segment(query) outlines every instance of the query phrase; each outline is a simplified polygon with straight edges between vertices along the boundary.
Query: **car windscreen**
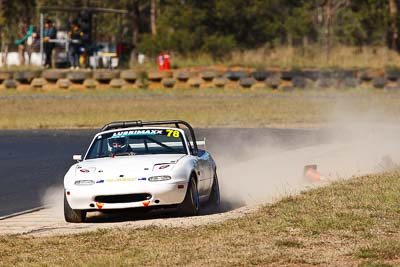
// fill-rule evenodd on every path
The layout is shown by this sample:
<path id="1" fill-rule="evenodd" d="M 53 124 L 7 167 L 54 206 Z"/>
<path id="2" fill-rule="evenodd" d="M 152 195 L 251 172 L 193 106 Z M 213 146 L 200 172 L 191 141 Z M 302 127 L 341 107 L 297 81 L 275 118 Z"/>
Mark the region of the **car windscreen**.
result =
<path id="1" fill-rule="evenodd" d="M 141 129 L 137 130 L 117 131 L 114 132 L 103 134 L 97 136 L 89 149 L 86 159 L 93 159 L 98 158 L 131 155 L 163 154 L 188 154 L 185 144 L 184 137 L 180 131 L 172 129 Z"/>

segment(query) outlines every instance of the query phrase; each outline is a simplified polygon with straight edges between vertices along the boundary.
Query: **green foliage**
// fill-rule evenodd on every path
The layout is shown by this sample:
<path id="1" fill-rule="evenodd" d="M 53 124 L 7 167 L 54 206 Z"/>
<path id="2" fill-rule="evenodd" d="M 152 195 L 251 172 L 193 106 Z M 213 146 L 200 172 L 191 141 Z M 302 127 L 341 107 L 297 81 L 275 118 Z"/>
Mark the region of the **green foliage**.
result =
<path id="1" fill-rule="evenodd" d="M 113 8 L 126 10 L 127 14 L 120 16 L 113 13 L 96 13 L 96 41 L 131 43 L 140 51 L 151 57 L 165 50 L 185 56 L 192 56 L 201 52 L 207 52 L 215 59 L 219 60 L 227 56 L 234 50 L 250 49 L 286 45 L 298 47 L 308 43 L 312 45 L 325 39 L 325 6 L 329 3 L 335 3 L 339 0 L 325 1 L 293 0 L 179 0 L 156 0 L 156 19 L 157 35 L 151 35 L 150 18 L 151 0 L 110 0 L 98 1 L 76 0 L 0 0 L 0 24 L 2 41 L 10 44 L 16 39 L 20 38 L 23 31 L 20 23 L 39 25 L 39 7 L 44 6 L 61 6 Z M 379 46 L 386 45 L 389 32 L 389 9 L 387 0 L 351 0 L 347 6 L 337 9 L 332 16 L 333 42 L 337 44 L 363 46 Z M 44 16 L 54 19 L 65 26 L 68 16 L 74 16 L 78 14 L 61 12 L 49 12 Z M 138 34 L 138 43 L 135 41 Z"/>
<path id="2" fill-rule="evenodd" d="M 216 35 L 213 35 L 206 37 L 203 45 L 202 48 L 205 52 L 211 55 L 214 59 L 219 60 L 220 60 L 227 56 L 235 47 L 236 46 L 234 38 L 232 35 L 228 36 Z"/>

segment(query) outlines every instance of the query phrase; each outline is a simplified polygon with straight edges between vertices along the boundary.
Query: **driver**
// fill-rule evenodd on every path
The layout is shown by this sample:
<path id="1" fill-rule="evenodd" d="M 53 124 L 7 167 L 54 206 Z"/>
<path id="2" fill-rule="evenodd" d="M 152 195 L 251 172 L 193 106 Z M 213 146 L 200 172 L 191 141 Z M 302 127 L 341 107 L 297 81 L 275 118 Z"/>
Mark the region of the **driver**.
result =
<path id="1" fill-rule="evenodd" d="M 108 148 L 110 153 L 114 155 L 120 153 L 130 152 L 129 151 L 129 146 L 127 143 L 127 138 L 125 137 L 114 137 L 108 139 Z"/>

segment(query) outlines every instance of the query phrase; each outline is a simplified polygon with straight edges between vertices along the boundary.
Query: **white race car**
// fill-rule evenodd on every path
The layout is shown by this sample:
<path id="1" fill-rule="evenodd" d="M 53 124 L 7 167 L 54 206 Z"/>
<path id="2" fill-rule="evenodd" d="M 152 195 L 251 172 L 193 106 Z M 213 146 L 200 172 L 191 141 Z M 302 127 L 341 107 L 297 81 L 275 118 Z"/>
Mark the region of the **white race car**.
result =
<path id="1" fill-rule="evenodd" d="M 205 147 L 205 141 L 196 141 L 193 128 L 185 121 L 175 120 L 177 121 L 165 121 L 147 122 L 137 121 L 115 122 L 107 124 L 95 136 L 83 160 L 81 155 L 74 155 L 73 158 L 79 162 L 71 166 L 64 178 L 64 217 L 67 222 L 84 222 L 88 211 L 101 211 L 121 209 L 140 208 L 148 209 L 156 207 L 175 206 L 182 214 L 190 216 L 199 214 L 200 204 L 207 203 L 214 206 L 218 206 L 220 202 L 220 194 L 215 162 L 207 151 L 197 148 L 201 145 Z M 185 130 L 180 127 L 184 126 Z"/>

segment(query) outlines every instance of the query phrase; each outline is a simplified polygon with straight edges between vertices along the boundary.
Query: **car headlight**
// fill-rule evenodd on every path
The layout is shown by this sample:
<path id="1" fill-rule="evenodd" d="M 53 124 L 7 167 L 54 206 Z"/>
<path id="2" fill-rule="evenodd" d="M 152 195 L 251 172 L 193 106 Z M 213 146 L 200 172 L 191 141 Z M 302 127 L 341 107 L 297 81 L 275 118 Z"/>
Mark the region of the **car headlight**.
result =
<path id="1" fill-rule="evenodd" d="M 163 175 L 165 176 L 153 176 L 148 178 L 148 181 L 156 182 L 159 181 L 163 181 L 170 180 L 171 178 L 171 176 L 167 176 Z"/>
<path id="2" fill-rule="evenodd" d="M 93 180 L 78 180 L 73 183 L 76 185 L 91 185 L 95 184 L 95 181 Z"/>

